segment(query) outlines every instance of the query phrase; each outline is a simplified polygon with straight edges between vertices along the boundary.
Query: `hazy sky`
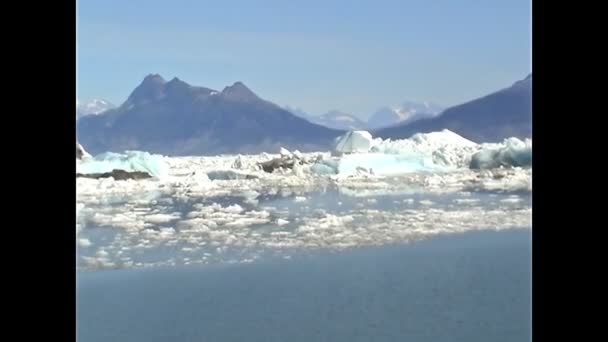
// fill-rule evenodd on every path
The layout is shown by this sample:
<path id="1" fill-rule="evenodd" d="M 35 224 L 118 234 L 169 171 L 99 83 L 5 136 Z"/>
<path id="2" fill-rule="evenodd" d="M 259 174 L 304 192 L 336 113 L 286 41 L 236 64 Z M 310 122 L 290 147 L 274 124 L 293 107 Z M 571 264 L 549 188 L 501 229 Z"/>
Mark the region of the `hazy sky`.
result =
<path id="1" fill-rule="evenodd" d="M 242 81 L 261 97 L 283 106 L 297 107 L 313 114 L 321 114 L 333 108 L 366 118 L 382 105 L 397 105 L 405 100 L 430 101 L 446 106 L 461 103 L 510 85 L 531 72 L 531 0 L 385 0 L 351 1 L 309 0 L 305 1 L 253 0 L 208 1 L 204 0 L 77 0 L 77 96 L 81 98 L 104 98 L 120 105 L 148 73 L 158 73 L 168 80 L 176 76 L 189 83 L 219 90 L 237 81 Z"/>

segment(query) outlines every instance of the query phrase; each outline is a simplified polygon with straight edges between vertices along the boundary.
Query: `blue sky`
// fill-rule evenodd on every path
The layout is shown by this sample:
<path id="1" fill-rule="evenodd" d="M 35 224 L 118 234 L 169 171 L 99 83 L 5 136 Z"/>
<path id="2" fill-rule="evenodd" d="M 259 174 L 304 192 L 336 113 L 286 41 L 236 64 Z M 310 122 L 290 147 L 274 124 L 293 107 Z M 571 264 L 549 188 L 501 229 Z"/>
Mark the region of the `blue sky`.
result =
<path id="1" fill-rule="evenodd" d="M 507 86 L 531 73 L 531 0 L 395 0 L 341 1 L 321 0 L 293 1 L 249 0 L 214 1 L 198 0 L 77 0 L 77 86 L 79 98 L 105 98 L 116 104 L 121 104 L 148 73 L 159 73 L 168 80 L 176 76 L 189 83 L 219 90 L 237 81 L 242 81 L 261 97 L 283 106 L 297 107 L 313 114 L 321 114 L 332 109 L 338 109 L 366 118 L 382 105 L 397 105 L 405 100 L 430 101 L 446 106 L 464 102 Z"/>

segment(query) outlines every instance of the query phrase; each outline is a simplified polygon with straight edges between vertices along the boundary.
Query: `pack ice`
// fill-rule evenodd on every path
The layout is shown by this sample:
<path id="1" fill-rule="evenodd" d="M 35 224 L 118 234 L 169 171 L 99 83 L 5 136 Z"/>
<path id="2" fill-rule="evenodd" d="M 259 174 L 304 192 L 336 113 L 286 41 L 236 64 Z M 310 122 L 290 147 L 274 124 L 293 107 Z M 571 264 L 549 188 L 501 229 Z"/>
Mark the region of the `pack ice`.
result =
<path id="1" fill-rule="evenodd" d="M 448 171 L 460 167 L 468 167 L 468 158 L 479 149 L 479 145 L 448 130 L 424 134 L 416 134 L 409 139 L 395 140 L 373 139 L 370 133 L 365 131 L 351 131 L 340 137 L 336 141 L 333 152 L 334 157 L 322 160 L 311 167 L 312 172 L 319 174 L 332 174 L 349 175 L 364 172 L 375 175 L 391 175 L 422 171 L 437 172 Z"/>

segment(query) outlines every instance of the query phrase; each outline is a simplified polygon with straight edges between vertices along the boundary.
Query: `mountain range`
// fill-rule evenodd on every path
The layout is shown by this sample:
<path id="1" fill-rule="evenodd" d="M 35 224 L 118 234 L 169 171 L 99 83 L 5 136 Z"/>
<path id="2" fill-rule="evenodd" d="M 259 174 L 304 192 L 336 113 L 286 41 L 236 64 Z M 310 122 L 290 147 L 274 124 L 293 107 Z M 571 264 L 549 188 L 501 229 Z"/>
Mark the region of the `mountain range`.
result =
<path id="1" fill-rule="evenodd" d="M 337 110 L 332 110 L 319 116 L 314 116 L 303 111 L 301 109 L 286 107 L 285 109 L 297 116 L 315 124 L 338 130 L 357 130 L 366 129 L 367 125 L 366 123 L 354 115 Z"/>
<path id="2" fill-rule="evenodd" d="M 167 81 L 157 74 L 149 74 L 133 91 L 125 102 L 119 107 L 105 111 L 101 114 L 82 117 L 77 123 L 77 133 L 79 141 L 90 153 L 95 154 L 106 151 L 140 150 L 171 155 L 215 154 L 228 153 L 255 153 L 278 150 L 282 146 L 303 151 L 323 149 L 330 145 L 334 138 L 342 133 L 307 121 L 270 102 L 263 100 L 241 82 L 237 82 L 219 91 L 203 87 L 193 86 L 177 78 Z"/>
<path id="3" fill-rule="evenodd" d="M 382 129 L 372 132 L 374 136 L 393 139 L 408 137 L 416 133 L 424 133 L 448 129 L 470 140 L 478 142 L 497 142 L 509 137 L 531 137 L 532 133 L 532 73 L 525 78 L 516 82 L 511 86 L 479 98 L 447 109 L 437 116 Z"/>
<path id="4" fill-rule="evenodd" d="M 193 86 L 177 78 L 167 81 L 158 74 L 149 74 L 133 91 L 123 104 L 114 108 L 108 101 L 96 102 L 99 106 L 76 104 L 83 108 L 92 110 L 79 112 L 84 114 L 77 121 L 77 134 L 80 143 L 92 154 L 108 151 L 140 150 L 171 155 L 197 155 L 231 153 L 253 153 L 277 151 L 281 146 L 302 151 L 327 150 L 335 138 L 347 130 L 367 129 L 397 122 L 394 126 L 372 130 L 372 135 L 384 138 L 406 138 L 416 133 L 449 129 L 468 139 L 479 142 L 499 141 L 508 137 L 531 137 L 531 105 L 532 79 L 531 75 L 509 87 L 471 101 L 441 111 L 439 106 L 427 103 L 420 104 L 407 102 L 398 108 L 385 108 L 377 111 L 367 123 L 350 114 L 337 111 L 331 111 L 320 116 L 312 116 L 298 109 L 282 108 L 261 98 L 241 82 L 237 82 L 219 91 L 204 87 Z"/>
<path id="5" fill-rule="evenodd" d="M 420 119 L 434 117 L 441 113 L 444 108 L 432 103 L 427 102 L 419 103 L 410 101 L 406 101 L 401 106 L 392 108 L 390 107 L 383 107 L 378 110 L 368 119 L 366 127 L 369 129 L 377 129 L 392 126 L 398 124 L 406 124 Z"/>
<path id="6" fill-rule="evenodd" d="M 401 106 L 393 107 L 383 107 L 379 109 L 366 121 L 364 121 L 354 115 L 337 110 L 333 110 L 319 116 L 309 114 L 298 108 L 284 107 L 293 114 L 314 123 L 330 128 L 344 130 L 369 130 L 387 127 L 402 123 L 412 122 L 419 119 L 433 117 L 441 113 L 443 108 L 435 104 L 425 102 L 419 103 L 411 101 L 406 101 Z"/>

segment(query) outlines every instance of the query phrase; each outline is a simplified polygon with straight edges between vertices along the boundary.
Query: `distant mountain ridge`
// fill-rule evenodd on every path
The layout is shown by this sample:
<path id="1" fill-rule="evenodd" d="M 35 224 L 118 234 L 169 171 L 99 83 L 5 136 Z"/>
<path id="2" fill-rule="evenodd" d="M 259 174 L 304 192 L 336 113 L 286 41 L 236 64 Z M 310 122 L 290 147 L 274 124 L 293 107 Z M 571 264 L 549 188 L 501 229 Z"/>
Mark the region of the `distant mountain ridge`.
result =
<path id="1" fill-rule="evenodd" d="M 418 120 L 413 122 L 377 130 L 373 132 L 374 136 L 396 139 L 409 137 L 416 133 L 426 133 L 448 129 L 468 139 L 478 142 L 491 142 L 500 141 L 509 137 L 527 138 L 532 136 L 532 73 L 525 78 L 516 82 L 511 86 L 474 100 L 447 109 L 437 116 L 432 118 Z"/>
<path id="2" fill-rule="evenodd" d="M 383 107 L 376 111 L 367 121 L 367 127 L 370 129 L 376 129 L 383 128 L 403 123 L 403 124 L 415 121 L 421 119 L 428 118 L 436 116 L 442 112 L 444 108 L 434 103 L 424 102 L 420 103 L 411 101 L 406 101 L 400 106 L 394 108 L 388 107 Z"/>
<path id="3" fill-rule="evenodd" d="M 440 113 L 443 109 L 441 106 L 427 102 L 420 103 L 411 101 L 406 101 L 401 105 L 393 108 L 389 107 L 383 107 L 378 110 L 366 121 L 363 120 L 354 115 L 337 110 L 333 110 L 319 116 L 309 114 L 298 108 L 285 107 L 285 109 L 296 115 L 309 121 L 329 128 L 345 130 L 370 130 L 387 127 L 403 122 L 410 122 L 424 118 L 434 117 Z"/>
<path id="4" fill-rule="evenodd" d="M 254 153 L 277 150 L 281 146 L 303 150 L 328 149 L 335 137 L 339 136 L 342 132 L 311 123 L 270 102 L 263 100 L 241 82 L 225 87 L 221 92 L 209 88 L 193 86 L 177 78 L 167 81 L 158 74 L 149 74 L 133 91 L 125 102 L 120 106 L 95 116 L 85 116 L 77 122 L 78 139 L 87 150 L 94 154 L 107 151 L 140 150 L 171 155 L 187 155 L 233 153 Z"/>
<path id="5" fill-rule="evenodd" d="M 336 110 L 332 110 L 316 118 L 315 123 L 331 128 L 335 129 L 348 130 L 357 130 L 366 129 L 367 124 L 355 116 L 347 113 Z"/>
<path id="6" fill-rule="evenodd" d="M 96 115 L 101 113 L 105 111 L 117 107 L 107 100 L 103 99 L 96 98 L 96 99 L 87 100 L 83 100 L 77 99 L 76 102 L 76 119 L 80 118 L 87 115 Z"/>
<path id="7" fill-rule="evenodd" d="M 312 116 L 299 109 L 282 108 L 261 98 L 241 82 L 236 82 L 220 91 L 204 87 L 193 86 L 177 78 L 167 81 L 157 74 L 149 74 L 132 92 L 124 103 L 118 107 L 102 111 L 96 115 L 86 115 L 77 121 L 78 139 L 87 150 L 94 154 L 107 151 L 140 150 L 171 155 L 191 155 L 233 153 L 258 153 L 264 151 L 277 151 L 281 146 L 302 151 L 329 149 L 335 138 L 348 130 L 370 129 L 365 122 L 352 115 L 338 111 L 332 111 L 320 116 Z M 439 106 L 428 104 L 405 103 L 401 108 L 388 108 L 389 120 L 398 119 L 405 123 L 370 131 L 376 137 L 398 139 L 407 138 L 416 133 L 424 133 L 448 129 L 468 139 L 478 142 L 500 141 L 509 137 L 531 137 L 531 118 L 532 74 L 508 87 L 474 100 L 441 111 Z"/>

